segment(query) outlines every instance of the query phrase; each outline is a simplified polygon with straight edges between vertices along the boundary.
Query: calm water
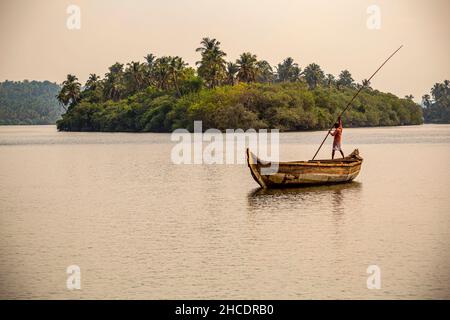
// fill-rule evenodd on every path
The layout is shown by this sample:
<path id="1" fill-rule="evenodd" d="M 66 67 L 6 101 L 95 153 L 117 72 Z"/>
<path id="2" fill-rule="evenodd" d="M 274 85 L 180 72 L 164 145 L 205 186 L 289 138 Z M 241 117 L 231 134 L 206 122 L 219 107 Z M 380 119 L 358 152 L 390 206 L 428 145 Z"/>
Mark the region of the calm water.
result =
<path id="1" fill-rule="evenodd" d="M 450 125 L 344 130 L 344 149 L 348 154 L 357 146 L 365 161 L 356 182 L 339 186 L 269 191 L 258 190 L 245 165 L 173 165 L 170 160 L 171 143 L 169 134 L 58 133 L 54 126 L 0 127 L 0 298 L 142 298 L 157 299 L 200 298 L 308 299 L 313 298 L 450 298 Z M 281 134 L 281 159 L 297 160 L 310 158 L 323 136 L 323 132 Z M 66 290 L 66 268 L 70 265 L 80 265 L 82 290 Z M 368 266 L 374 264 L 381 268 L 381 290 L 368 290 L 366 284 Z M 330 149 L 330 140 L 321 153 L 325 158 Z"/>

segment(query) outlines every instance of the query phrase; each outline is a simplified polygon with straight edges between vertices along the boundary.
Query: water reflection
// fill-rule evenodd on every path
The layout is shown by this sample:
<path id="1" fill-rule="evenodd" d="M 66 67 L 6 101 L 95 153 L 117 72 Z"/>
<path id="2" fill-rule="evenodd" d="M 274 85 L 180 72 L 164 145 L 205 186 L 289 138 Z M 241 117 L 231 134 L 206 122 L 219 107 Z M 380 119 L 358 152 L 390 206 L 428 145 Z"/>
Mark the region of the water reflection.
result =
<path id="1" fill-rule="evenodd" d="M 317 213 L 322 208 L 327 210 L 331 210 L 337 217 L 343 214 L 345 209 L 345 202 L 356 200 L 362 188 L 362 183 L 354 181 L 349 183 L 321 186 L 278 189 L 267 189 L 259 188 L 255 189 L 248 194 L 248 208 L 250 212 L 255 212 L 263 210 L 280 210 L 289 207 L 293 209 L 300 208 L 303 210 L 314 209 Z"/>

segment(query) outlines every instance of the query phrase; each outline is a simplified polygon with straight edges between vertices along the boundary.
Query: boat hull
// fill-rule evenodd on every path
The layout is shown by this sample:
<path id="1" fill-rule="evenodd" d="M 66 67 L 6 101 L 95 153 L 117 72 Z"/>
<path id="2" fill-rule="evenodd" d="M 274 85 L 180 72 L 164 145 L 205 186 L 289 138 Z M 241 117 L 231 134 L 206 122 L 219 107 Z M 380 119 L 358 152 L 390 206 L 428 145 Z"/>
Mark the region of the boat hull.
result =
<path id="1" fill-rule="evenodd" d="M 269 168 L 272 164 L 259 159 L 247 148 L 247 163 L 253 178 L 262 188 L 277 188 L 329 184 L 343 183 L 351 181 L 357 177 L 360 171 L 363 159 L 359 155 L 358 149 L 350 155 L 342 159 L 330 160 L 301 161 L 287 162 L 279 162 L 277 172 L 270 174 L 263 174 L 263 168 Z"/>

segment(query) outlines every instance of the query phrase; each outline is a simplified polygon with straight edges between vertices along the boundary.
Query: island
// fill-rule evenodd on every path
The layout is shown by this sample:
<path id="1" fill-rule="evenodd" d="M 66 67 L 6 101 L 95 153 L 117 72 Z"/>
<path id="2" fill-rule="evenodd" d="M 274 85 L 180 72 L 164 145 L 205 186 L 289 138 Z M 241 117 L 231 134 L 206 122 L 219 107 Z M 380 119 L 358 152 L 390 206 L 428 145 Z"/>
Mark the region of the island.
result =
<path id="1" fill-rule="evenodd" d="M 204 129 L 215 128 L 222 130 L 229 128 L 253 129 L 276 128 L 285 131 L 316 130 L 328 128 L 358 89 L 365 86 L 344 116 L 345 126 L 350 127 L 417 125 L 423 123 L 423 108 L 409 96 L 403 98 L 371 88 L 367 80 L 357 85 L 348 70 L 343 70 L 337 77 L 324 71 L 317 63 L 311 63 L 303 69 L 289 56 L 273 68 L 266 60 L 259 60 L 255 54 L 245 52 L 234 62 L 227 61 L 219 40 L 203 37 L 200 47 L 196 49 L 200 56 L 195 68 L 191 67 L 180 57 L 147 55 L 144 63 L 133 61 L 126 64 L 118 63 L 113 64 L 103 78 L 92 73 L 83 87 L 75 75 L 69 75 L 63 83 L 57 98 L 66 111 L 57 122 L 57 129 L 63 131 L 154 132 L 170 132 L 181 127 L 192 131 L 194 120 L 202 121 Z"/>

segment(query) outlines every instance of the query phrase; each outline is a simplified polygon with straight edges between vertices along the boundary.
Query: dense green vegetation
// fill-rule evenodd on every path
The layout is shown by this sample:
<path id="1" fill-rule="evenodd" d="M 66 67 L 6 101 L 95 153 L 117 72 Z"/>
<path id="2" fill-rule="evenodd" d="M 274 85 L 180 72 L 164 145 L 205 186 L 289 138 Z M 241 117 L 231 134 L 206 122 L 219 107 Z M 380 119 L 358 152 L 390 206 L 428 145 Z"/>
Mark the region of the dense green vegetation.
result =
<path id="1" fill-rule="evenodd" d="M 111 66 L 103 79 L 92 73 L 83 89 L 75 76 L 69 74 L 58 96 L 59 102 L 67 107 L 67 111 L 57 123 L 58 130 L 79 131 L 134 131 L 169 132 L 178 128 L 192 129 L 194 120 L 203 120 L 203 129 L 214 128 L 223 129 L 232 128 L 278 128 L 282 130 L 302 130 L 321 129 L 329 127 L 360 85 L 356 85 L 349 70 L 343 70 L 337 78 L 324 72 L 319 65 L 312 63 L 303 70 L 289 57 L 273 68 L 266 60 L 258 60 L 256 55 L 248 52 L 244 53 L 234 62 L 227 62 L 217 39 L 204 38 L 197 50 L 202 58 L 196 63 L 197 69 L 191 68 L 179 57 L 165 56 L 158 58 L 151 54 L 147 55 L 144 63 L 132 61 L 125 66 L 117 62 Z M 368 82 L 363 81 L 365 87 L 343 119 L 346 126 L 376 126 L 422 124 L 422 108 L 409 98 L 401 99 L 391 94 L 373 90 Z"/>
<path id="2" fill-rule="evenodd" d="M 446 80 L 442 83 L 436 83 L 431 90 L 431 97 L 428 93 L 422 97 L 422 102 L 425 107 L 424 110 L 424 117 L 426 122 L 433 123 L 450 123 L 450 81 Z"/>
<path id="3" fill-rule="evenodd" d="M 54 124 L 61 114 L 61 108 L 55 97 L 61 89 L 57 84 L 46 81 L 43 82 L 26 80 L 22 82 L 7 81 L 0 83 L 0 125 L 31 124 Z"/>

